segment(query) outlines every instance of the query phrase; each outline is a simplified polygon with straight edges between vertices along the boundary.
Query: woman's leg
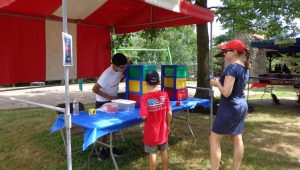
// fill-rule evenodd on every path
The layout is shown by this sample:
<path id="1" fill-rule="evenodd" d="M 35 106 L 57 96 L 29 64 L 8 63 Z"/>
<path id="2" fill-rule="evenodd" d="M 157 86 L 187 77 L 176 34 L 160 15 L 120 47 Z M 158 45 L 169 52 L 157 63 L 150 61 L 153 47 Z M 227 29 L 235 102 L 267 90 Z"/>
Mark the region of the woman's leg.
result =
<path id="1" fill-rule="evenodd" d="M 243 158 L 244 151 L 244 147 L 243 143 L 242 136 L 241 134 L 237 135 L 231 135 L 231 137 L 233 144 L 233 157 L 232 170 L 238 170 L 240 166 L 242 158 Z"/>
<path id="2" fill-rule="evenodd" d="M 149 154 L 149 158 L 150 170 L 155 170 L 156 164 L 156 154 Z"/>
<path id="3" fill-rule="evenodd" d="M 167 150 L 163 150 L 165 151 L 161 151 L 162 163 L 163 168 L 161 169 L 166 170 L 168 169 L 168 155 Z"/>
<path id="4" fill-rule="evenodd" d="M 220 141 L 221 140 L 223 136 L 215 133 L 213 132 L 212 131 L 209 138 L 210 146 L 210 158 L 211 166 L 211 170 L 218 170 L 219 168 L 221 158 L 221 154 Z"/>

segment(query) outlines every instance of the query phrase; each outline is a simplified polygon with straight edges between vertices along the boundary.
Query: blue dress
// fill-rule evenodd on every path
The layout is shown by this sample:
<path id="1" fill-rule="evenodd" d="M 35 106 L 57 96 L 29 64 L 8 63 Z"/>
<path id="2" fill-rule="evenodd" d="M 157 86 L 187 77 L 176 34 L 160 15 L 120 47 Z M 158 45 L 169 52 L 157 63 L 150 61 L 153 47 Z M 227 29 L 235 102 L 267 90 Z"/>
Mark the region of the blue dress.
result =
<path id="1" fill-rule="evenodd" d="M 239 64 L 235 63 L 233 64 L 229 64 L 223 73 L 220 78 L 220 84 L 224 85 L 225 76 L 234 76 L 235 80 L 231 95 L 229 97 L 225 97 L 221 95 L 219 106 L 216 117 L 213 127 L 212 131 L 218 134 L 225 135 L 238 134 L 242 134 L 244 129 L 244 120 L 248 110 L 248 108 L 244 92 L 245 87 L 247 83 L 249 76 L 249 71 L 243 66 Z"/>

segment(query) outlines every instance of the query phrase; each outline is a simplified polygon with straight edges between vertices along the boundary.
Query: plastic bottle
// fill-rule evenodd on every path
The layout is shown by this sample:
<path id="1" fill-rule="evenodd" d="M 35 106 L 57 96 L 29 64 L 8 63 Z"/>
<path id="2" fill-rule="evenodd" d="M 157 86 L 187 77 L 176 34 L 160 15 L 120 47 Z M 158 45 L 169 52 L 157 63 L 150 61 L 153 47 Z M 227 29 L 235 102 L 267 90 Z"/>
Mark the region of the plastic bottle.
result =
<path id="1" fill-rule="evenodd" d="M 79 103 L 76 97 L 73 102 L 73 115 L 75 116 L 79 115 Z"/>

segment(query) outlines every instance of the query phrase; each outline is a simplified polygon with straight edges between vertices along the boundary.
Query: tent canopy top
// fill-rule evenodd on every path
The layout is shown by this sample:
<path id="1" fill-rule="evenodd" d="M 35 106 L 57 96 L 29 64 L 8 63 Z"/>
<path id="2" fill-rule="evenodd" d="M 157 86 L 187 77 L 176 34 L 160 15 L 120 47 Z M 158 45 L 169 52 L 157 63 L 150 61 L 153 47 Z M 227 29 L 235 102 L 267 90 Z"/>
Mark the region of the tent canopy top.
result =
<path id="1" fill-rule="evenodd" d="M 67 5 L 68 27 L 68 33 L 72 35 L 73 43 L 74 66 L 70 70 L 70 78 L 89 78 L 98 76 L 110 65 L 111 55 L 111 38 L 110 33 L 115 33 L 120 34 L 138 31 L 147 28 L 161 28 L 194 24 L 205 24 L 213 21 L 214 17 L 213 12 L 205 8 L 195 5 L 185 0 L 77 0 L 65 0 Z M 61 45 L 62 19 L 62 0 L 0 0 L 0 53 L 2 64 L 0 68 L 0 73 L 5 73 L 0 80 L 0 84 L 13 84 L 21 82 L 28 82 L 58 80 L 62 79 L 64 71 L 60 64 L 62 51 Z"/>
<path id="2" fill-rule="evenodd" d="M 266 49 L 275 50 L 281 53 L 286 53 L 291 54 L 300 53 L 300 36 L 299 38 L 295 38 L 280 40 L 269 40 L 255 41 L 251 42 L 251 47 L 258 48 Z"/>
<path id="3" fill-rule="evenodd" d="M 91 0 L 87 1 L 77 0 L 68 0 L 68 21 L 73 22 L 78 24 L 93 25 L 101 27 L 110 27 L 114 29 L 115 33 L 125 33 L 137 31 L 146 28 L 159 28 L 192 24 L 204 24 L 208 22 L 212 22 L 214 18 L 213 12 L 205 8 L 193 4 L 185 0 L 164 0 L 162 1 L 152 0 Z M 57 20 L 62 20 L 62 7 L 61 0 L 2 0 L 0 3 L 0 15 L 14 15 L 26 17 L 33 17 L 42 19 Z"/>

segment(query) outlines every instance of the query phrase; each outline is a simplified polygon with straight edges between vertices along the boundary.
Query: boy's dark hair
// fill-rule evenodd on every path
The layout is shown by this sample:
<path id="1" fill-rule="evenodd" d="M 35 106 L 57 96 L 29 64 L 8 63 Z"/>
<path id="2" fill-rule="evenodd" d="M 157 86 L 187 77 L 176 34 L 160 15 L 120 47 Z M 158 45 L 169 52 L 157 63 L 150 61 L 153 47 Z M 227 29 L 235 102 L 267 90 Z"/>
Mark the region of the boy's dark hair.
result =
<path id="1" fill-rule="evenodd" d="M 127 58 L 124 54 L 120 53 L 117 53 L 113 55 L 112 60 L 112 64 L 117 65 L 115 66 L 126 65 L 127 63 Z"/>
<path id="2" fill-rule="evenodd" d="M 147 72 L 145 80 L 147 83 L 148 84 L 154 86 L 154 85 L 158 85 L 160 82 L 160 80 L 159 75 L 157 71 L 152 70 L 148 72 Z"/>

